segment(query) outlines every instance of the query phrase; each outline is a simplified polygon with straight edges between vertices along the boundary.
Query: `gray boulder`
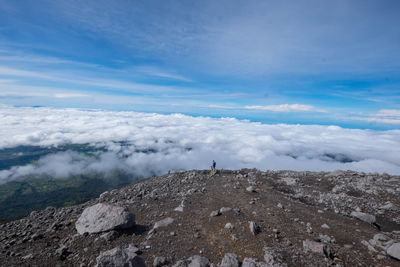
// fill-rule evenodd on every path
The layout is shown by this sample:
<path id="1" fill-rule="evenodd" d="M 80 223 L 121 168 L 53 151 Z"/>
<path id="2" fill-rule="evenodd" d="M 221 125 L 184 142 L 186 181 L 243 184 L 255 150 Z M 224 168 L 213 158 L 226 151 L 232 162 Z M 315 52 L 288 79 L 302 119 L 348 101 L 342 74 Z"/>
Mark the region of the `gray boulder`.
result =
<path id="1" fill-rule="evenodd" d="M 221 262 L 220 267 L 239 267 L 239 262 L 236 254 L 232 253 L 226 253 L 223 258 Z"/>
<path id="2" fill-rule="evenodd" d="M 202 256 L 196 255 L 187 259 L 189 262 L 188 267 L 209 267 L 210 265 L 210 263 L 208 259 Z"/>
<path id="3" fill-rule="evenodd" d="M 172 267 L 209 267 L 210 265 L 210 263 L 208 259 L 204 257 L 197 255 L 195 255 L 185 260 L 181 260 L 175 263 Z"/>
<path id="4" fill-rule="evenodd" d="M 372 224 L 376 222 L 376 219 L 374 215 L 369 214 L 357 211 L 354 211 L 350 214 L 351 216 L 368 223 Z"/>
<path id="5" fill-rule="evenodd" d="M 228 212 L 232 210 L 232 208 L 228 207 L 222 207 L 221 209 L 220 207 L 219 213 L 223 214 L 224 213 Z"/>
<path id="6" fill-rule="evenodd" d="M 393 244 L 388 248 L 386 252 L 387 252 L 387 254 L 394 258 L 398 259 L 399 261 L 400 259 L 400 243 L 395 243 Z"/>
<path id="7" fill-rule="evenodd" d="M 127 267 L 145 267 L 146 265 L 143 259 L 139 257 L 136 253 L 139 250 L 135 246 L 131 245 L 127 249 L 120 246 L 110 250 L 102 252 L 100 254 L 96 259 L 97 262 L 96 267 L 118 267 L 122 266 Z"/>
<path id="8" fill-rule="evenodd" d="M 272 247 L 264 247 L 263 250 L 265 254 L 264 255 L 264 259 L 268 267 L 287 267 L 287 264 L 283 263 L 282 262 L 280 254 L 279 254 L 277 249 Z"/>
<path id="9" fill-rule="evenodd" d="M 168 217 L 164 219 L 156 222 L 154 225 L 153 229 L 156 229 L 161 227 L 165 227 L 173 223 L 174 221 L 174 219 L 170 217 Z"/>
<path id="10" fill-rule="evenodd" d="M 265 263 L 253 258 L 244 258 L 242 265 L 242 267 L 267 267 L 269 266 Z"/>
<path id="11" fill-rule="evenodd" d="M 165 257 L 155 257 L 153 262 L 153 266 L 156 267 L 160 267 L 168 264 L 168 262 Z"/>
<path id="12" fill-rule="evenodd" d="M 86 208 L 76 222 L 75 227 L 79 234 L 90 233 L 96 233 L 108 231 L 116 229 L 121 229 L 133 227 L 135 224 L 135 215 L 127 209 L 123 207 L 102 203 L 99 203 L 95 205 L 87 208 Z"/>
<path id="13" fill-rule="evenodd" d="M 324 254 L 324 249 L 325 245 L 322 243 L 310 240 L 309 241 L 308 239 L 303 241 L 303 248 L 305 252 L 306 252 L 310 251 L 315 253 Z"/>

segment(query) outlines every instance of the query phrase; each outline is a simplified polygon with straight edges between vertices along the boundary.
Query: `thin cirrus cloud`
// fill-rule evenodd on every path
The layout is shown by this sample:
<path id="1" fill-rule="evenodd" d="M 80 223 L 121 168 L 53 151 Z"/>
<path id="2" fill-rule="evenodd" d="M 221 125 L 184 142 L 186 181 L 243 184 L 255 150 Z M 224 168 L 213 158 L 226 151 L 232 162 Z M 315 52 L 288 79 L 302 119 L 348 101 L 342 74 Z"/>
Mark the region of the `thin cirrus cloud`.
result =
<path id="1" fill-rule="evenodd" d="M 354 119 L 358 120 L 362 120 L 364 121 L 380 123 L 391 124 L 400 124 L 400 110 L 388 109 L 383 109 L 378 111 L 378 112 L 374 114 L 370 114 L 364 117 L 355 117 Z"/>
<path id="2" fill-rule="evenodd" d="M 152 113 L 123 112 L 95 110 L 40 108 L 19 108 L 8 106 L 0 106 L 0 119 L 2 123 L 0 130 L 0 149 L 25 145 L 46 147 L 70 144 L 90 144 L 97 147 L 105 147 L 106 151 L 100 150 L 95 158 L 73 151 L 65 151 L 45 156 L 33 165 L 15 166 L 9 169 L 0 171 L 0 182 L 6 182 L 28 174 L 47 174 L 62 178 L 69 175 L 96 171 L 107 174 L 116 169 L 121 169 L 137 177 L 144 177 L 166 173 L 169 170 L 207 169 L 211 161 L 215 159 L 219 168 L 234 169 L 246 168 L 327 171 L 338 169 L 397 174 L 400 174 L 400 130 L 378 131 L 340 128 L 336 126 L 271 124 L 264 124 L 228 118 L 191 117 L 180 114 L 163 115 Z"/>
<path id="3" fill-rule="evenodd" d="M 325 112 L 325 111 L 315 108 L 314 106 L 301 104 L 283 104 L 279 105 L 268 105 L 262 106 L 258 105 L 246 106 L 244 107 L 245 109 L 260 110 L 276 112 L 301 112 L 308 111 Z"/>

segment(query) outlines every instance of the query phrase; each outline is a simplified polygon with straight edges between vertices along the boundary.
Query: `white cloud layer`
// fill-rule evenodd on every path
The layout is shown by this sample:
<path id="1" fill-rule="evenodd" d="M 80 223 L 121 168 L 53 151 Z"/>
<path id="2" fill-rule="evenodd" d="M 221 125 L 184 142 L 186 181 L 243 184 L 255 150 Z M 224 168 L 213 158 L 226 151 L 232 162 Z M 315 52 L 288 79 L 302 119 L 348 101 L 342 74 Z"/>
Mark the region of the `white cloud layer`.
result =
<path id="1" fill-rule="evenodd" d="M 0 149 L 22 145 L 45 146 L 54 146 L 73 143 L 88 144 L 107 147 L 108 152 L 98 152 L 97 157 L 91 157 L 71 151 L 61 152 L 41 158 L 35 165 L 17 166 L 7 170 L 0 171 L 0 183 L 28 174 L 47 174 L 59 177 L 91 171 L 109 172 L 118 168 L 138 176 L 146 176 L 162 174 L 170 170 L 207 169 L 214 158 L 218 168 L 235 169 L 243 168 L 308 170 L 319 171 L 329 171 L 337 169 L 349 169 L 367 172 L 385 172 L 393 174 L 400 174 L 400 130 L 382 131 L 346 129 L 335 126 L 278 124 L 272 125 L 227 118 L 192 117 L 179 114 L 166 115 L 143 113 L 94 110 L 39 108 L 18 108 L 0 105 Z"/>

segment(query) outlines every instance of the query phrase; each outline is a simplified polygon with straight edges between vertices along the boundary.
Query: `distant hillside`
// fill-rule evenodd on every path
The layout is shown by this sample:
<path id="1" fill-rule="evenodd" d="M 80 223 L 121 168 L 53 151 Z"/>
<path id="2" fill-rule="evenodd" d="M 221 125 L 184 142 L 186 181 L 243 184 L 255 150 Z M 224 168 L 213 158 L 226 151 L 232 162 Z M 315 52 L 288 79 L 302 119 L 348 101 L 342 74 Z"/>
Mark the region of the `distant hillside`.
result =
<path id="1" fill-rule="evenodd" d="M 0 185 L 0 220 L 6 220 L 18 218 L 28 215 L 31 211 L 44 209 L 48 206 L 61 207 L 74 205 L 82 203 L 99 196 L 103 192 L 112 189 L 119 188 L 128 184 L 135 180 L 132 176 L 116 171 L 112 179 L 106 179 L 100 174 L 92 174 L 72 176 L 66 179 L 56 179 L 47 176 L 31 178 L 27 178 L 17 181 L 13 181 Z"/>

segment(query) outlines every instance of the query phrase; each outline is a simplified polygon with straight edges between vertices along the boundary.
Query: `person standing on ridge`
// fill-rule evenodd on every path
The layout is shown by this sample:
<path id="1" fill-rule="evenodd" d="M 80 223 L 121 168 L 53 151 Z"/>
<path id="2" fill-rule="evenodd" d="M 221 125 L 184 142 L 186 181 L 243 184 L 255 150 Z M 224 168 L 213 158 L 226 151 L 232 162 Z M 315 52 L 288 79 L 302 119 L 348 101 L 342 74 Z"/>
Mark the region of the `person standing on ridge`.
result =
<path id="1" fill-rule="evenodd" d="M 214 159 L 212 164 L 214 175 L 216 172 L 216 163 Z"/>

